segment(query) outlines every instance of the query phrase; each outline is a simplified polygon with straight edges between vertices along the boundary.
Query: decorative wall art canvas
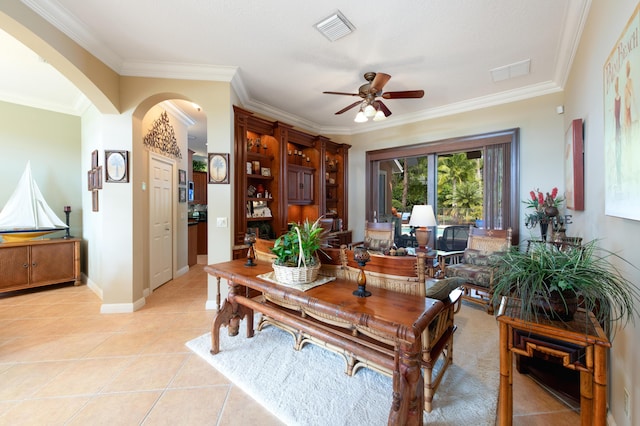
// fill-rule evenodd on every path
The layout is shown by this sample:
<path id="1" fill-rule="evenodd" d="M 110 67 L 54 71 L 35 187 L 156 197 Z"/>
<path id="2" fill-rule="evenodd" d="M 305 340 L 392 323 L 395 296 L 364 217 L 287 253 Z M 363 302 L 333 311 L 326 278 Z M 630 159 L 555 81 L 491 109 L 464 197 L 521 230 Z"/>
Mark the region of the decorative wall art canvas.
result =
<path id="1" fill-rule="evenodd" d="M 640 221 L 640 107 L 638 103 L 638 90 L 634 83 L 640 84 L 640 4 L 635 10 L 605 63 L 603 69 L 604 97 L 605 199 L 605 214 Z"/>
<path id="2" fill-rule="evenodd" d="M 584 210 L 584 161 L 583 138 L 583 123 L 582 119 L 574 119 L 565 134 L 565 196 L 567 208 L 574 210 Z"/>

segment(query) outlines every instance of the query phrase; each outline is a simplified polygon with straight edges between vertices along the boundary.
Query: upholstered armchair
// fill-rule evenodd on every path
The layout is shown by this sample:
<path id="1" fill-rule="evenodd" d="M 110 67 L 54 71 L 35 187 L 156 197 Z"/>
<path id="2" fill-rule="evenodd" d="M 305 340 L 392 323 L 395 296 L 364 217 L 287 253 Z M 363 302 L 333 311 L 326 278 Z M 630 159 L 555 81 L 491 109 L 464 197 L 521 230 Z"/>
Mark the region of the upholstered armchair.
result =
<path id="1" fill-rule="evenodd" d="M 489 314 L 493 314 L 493 306 L 491 302 L 491 298 L 493 291 L 494 272 L 498 261 L 511 247 L 511 228 L 505 230 L 483 229 L 470 226 L 467 247 L 464 251 L 444 254 L 438 258 L 445 277 L 454 277 L 461 278 L 463 290 L 462 299 L 470 301 L 485 306 Z"/>
<path id="2" fill-rule="evenodd" d="M 353 247 L 362 246 L 373 252 L 381 252 L 392 247 L 395 242 L 395 225 L 391 222 L 366 222 L 364 241 L 352 244 Z"/>

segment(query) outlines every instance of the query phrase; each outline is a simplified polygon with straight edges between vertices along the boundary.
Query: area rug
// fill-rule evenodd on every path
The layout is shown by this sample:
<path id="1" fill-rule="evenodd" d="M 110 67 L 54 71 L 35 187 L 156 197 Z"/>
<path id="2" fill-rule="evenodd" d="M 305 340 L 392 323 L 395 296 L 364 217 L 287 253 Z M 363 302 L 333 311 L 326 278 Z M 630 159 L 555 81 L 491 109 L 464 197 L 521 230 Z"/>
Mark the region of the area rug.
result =
<path id="1" fill-rule="evenodd" d="M 211 341 L 208 333 L 186 343 L 187 347 L 199 355 L 287 425 L 316 426 L 358 425 L 367 426 L 387 424 L 392 397 L 392 383 L 390 377 L 362 368 L 351 378 L 345 374 L 345 363 L 339 355 L 311 344 L 306 345 L 299 351 L 293 350 L 293 339 L 291 335 L 273 326 L 266 327 L 249 340 L 244 336 L 245 325 L 241 324 L 239 336 L 229 337 L 225 328 L 221 329 L 220 352 L 215 356 L 210 354 Z M 478 309 L 464 304 L 455 318 L 458 329 L 454 338 L 454 364 L 449 367 L 434 398 L 432 413 L 424 413 L 424 423 L 432 425 L 495 425 L 499 378 L 498 329 L 495 318 Z"/>

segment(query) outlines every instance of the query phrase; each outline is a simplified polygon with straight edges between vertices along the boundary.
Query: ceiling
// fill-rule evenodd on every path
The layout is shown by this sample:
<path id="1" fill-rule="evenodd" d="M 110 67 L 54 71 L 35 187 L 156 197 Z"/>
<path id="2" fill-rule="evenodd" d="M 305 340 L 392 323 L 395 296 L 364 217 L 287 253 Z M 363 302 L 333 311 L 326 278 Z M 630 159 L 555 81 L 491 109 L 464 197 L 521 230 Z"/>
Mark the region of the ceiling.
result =
<path id="1" fill-rule="evenodd" d="M 230 81 L 245 108 L 319 134 L 353 134 L 560 91 L 564 85 L 590 4 L 590 0 L 407 0 L 399 3 L 386 0 L 320 2 L 239 0 L 149 0 L 123 1 L 83 0 L 22 0 L 23 2 L 121 75 L 224 81 Z M 51 66 L 9 36 L 0 32 L 0 100 L 80 115 L 89 101 Z M 334 113 L 355 102 L 357 97 L 322 94 L 326 91 L 357 93 L 367 71 L 388 73 L 392 76 L 383 91 L 425 90 L 423 99 L 384 99 L 392 115 L 380 122 L 354 123 L 357 107 L 339 115 Z M 352 33 L 332 43 L 316 30 L 314 25 L 339 10 L 355 27 Z M 185 102 L 176 104 L 196 123 L 190 130 L 189 146 L 206 153 L 206 113 Z M 507 79 L 493 80 L 491 69 Z"/>

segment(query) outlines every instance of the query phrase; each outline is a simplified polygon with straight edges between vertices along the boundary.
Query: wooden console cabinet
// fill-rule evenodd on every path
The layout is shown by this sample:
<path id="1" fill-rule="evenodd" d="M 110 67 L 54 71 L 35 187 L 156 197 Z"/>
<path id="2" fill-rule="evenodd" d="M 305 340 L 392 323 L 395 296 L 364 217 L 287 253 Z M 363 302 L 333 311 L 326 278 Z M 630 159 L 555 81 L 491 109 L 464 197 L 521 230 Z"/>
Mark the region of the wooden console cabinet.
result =
<path id="1" fill-rule="evenodd" d="M 80 267 L 80 240 L 75 238 L 69 239 L 61 239 L 34 240 L 23 242 L 0 243 L 0 292 L 10 291 L 59 283 L 72 282 L 76 285 L 81 284 Z"/>

